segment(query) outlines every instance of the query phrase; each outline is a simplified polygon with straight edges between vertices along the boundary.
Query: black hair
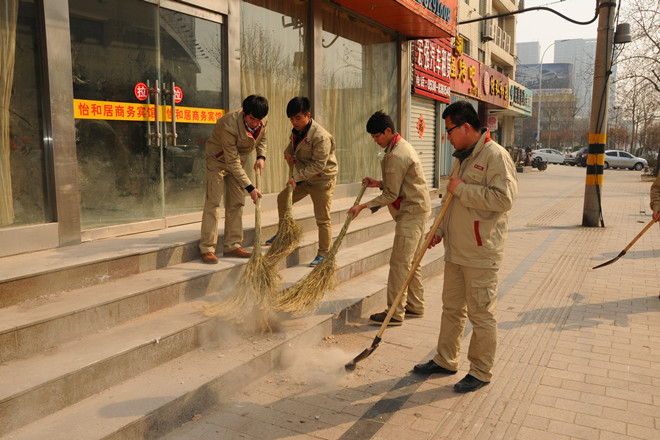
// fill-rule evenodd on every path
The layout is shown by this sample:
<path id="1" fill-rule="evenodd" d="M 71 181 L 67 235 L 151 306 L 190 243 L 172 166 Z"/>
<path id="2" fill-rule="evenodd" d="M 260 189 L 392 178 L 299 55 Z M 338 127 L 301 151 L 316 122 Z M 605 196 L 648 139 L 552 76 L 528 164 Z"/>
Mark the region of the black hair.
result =
<path id="1" fill-rule="evenodd" d="M 390 128 L 393 134 L 396 133 L 393 121 L 390 116 L 386 114 L 382 110 L 374 113 L 369 119 L 366 125 L 367 133 L 372 134 L 384 133 L 387 128 Z"/>
<path id="2" fill-rule="evenodd" d="M 305 97 L 300 96 L 292 98 L 288 103 L 286 109 L 287 117 L 291 118 L 299 113 L 306 115 L 310 112 L 311 105 L 309 99 Z"/>
<path id="3" fill-rule="evenodd" d="M 269 108 L 267 99 L 265 97 L 258 95 L 250 95 L 243 100 L 242 107 L 243 111 L 246 115 L 250 115 L 257 119 L 263 119 L 268 113 Z"/>
<path id="4" fill-rule="evenodd" d="M 467 122 L 470 125 L 477 131 L 481 130 L 482 126 L 477 113 L 471 103 L 465 100 L 461 100 L 451 104 L 443 111 L 442 116 L 443 120 L 450 116 L 452 122 L 456 125 L 462 125 Z"/>

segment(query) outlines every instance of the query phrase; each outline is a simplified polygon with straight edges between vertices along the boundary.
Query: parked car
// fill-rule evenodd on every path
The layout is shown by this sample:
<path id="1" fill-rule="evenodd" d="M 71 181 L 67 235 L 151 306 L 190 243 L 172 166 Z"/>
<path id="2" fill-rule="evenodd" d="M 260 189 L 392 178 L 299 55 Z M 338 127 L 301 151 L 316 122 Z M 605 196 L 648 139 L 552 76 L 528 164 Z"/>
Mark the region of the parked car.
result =
<path id="1" fill-rule="evenodd" d="M 553 149 L 539 149 L 531 152 L 532 161 L 537 160 L 538 157 L 544 162 L 560 164 L 564 162 L 564 154 L 563 154 L 557 150 Z"/>
<path id="2" fill-rule="evenodd" d="M 566 154 L 565 153 L 563 165 L 569 165 L 573 166 L 577 165 L 577 160 L 578 154 L 584 149 L 580 149 Z"/>
<path id="3" fill-rule="evenodd" d="M 575 155 L 575 163 L 577 166 L 586 167 L 587 160 L 588 154 L 588 147 L 583 147 L 582 149 L 578 150 L 578 151 Z"/>
<path id="4" fill-rule="evenodd" d="M 604 164 L 604 168 L 628 168 L 628 169 L 640 171 L 649 165 L 646 160 L 642 158 L 636 157 L 626 151 L 620 150 L 606 150 L 605 153 Z"/>

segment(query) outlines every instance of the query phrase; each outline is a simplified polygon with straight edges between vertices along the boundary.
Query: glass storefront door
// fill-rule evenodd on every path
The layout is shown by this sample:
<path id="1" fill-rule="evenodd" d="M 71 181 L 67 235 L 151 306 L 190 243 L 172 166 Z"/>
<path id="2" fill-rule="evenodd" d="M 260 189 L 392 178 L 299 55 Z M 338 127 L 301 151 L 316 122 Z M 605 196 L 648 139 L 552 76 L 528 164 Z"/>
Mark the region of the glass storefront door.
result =
<path id="1" fill-rule="evenodd" d="M 226 103 L 226 34 L 221 16 L 169 2 L 165 5 L 141 0 L 118 0 L 110 2 L 91 2 L 87 0 L 69 0 L 77 159 L 80 191 L 82 230 L 138 222 L 199 211 L 203 208 L 205 188 L 205 141 L 211 134 L 215 121 L 224 114 Z"/>

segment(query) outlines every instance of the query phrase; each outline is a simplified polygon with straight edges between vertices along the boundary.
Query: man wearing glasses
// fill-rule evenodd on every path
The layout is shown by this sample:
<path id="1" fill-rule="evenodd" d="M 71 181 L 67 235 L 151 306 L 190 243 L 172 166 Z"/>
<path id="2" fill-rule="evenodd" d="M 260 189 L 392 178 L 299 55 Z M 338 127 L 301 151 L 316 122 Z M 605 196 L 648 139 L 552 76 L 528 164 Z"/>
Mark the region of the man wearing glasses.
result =
<path id="1" fill-rule="evenodd" d="M 396 224 L 394 241 L 391 255 L 387 289 L 387 304 L 390 308 L 410 270 L 415 255 L 423 241 L 423 235 L 430 212 L 430 197 L 421 162 L 414 148 L 398 134 L 390 117 L 381 111 L 372 115 L 367 123 L 367 130 L 378 145 L 386 151 L 381 161 L 382 180 L 377 180 L 371 177 L 364 177 L 363 182 L 368 182 L 368 187 L 376 187 L 382 189 L 382 194 L 368 202 L 352 207 L 348 212 L 356 216 L 366 207 L 374 211 L 386 204 Z M 421 275 L 421 268 L 418 266 L 410 283 L 388 325 L 402 325 L 404 318 L 422 317 L 424 313 L 423 295 L 424 291 Z M 383 324 L 388 310 L 370 315 L 370 322 L 374 324 Z"/>
<path id="2" fill-rule="evenodd" d="M 470 372 L 454 386 L 456 392 L 463 393 L 477 390 L 491 381 L 497 342 L 497 328 L 496 313 L 498 272 L 503 256 L 510 210 L 517 196 L 517 178 L 515 166 L 509 154 L 502 146 L 491 140 L 487 129 L 482 127 L 476 112 L 468 101 L 459 101 L 448 106 L 443 113 L 448 137 L 456 151 L 452 154 L 456 159 L 450 173 L 448 192 L 453 193 L 453 200 L 429 247 L 433 247 L 444 238 L 445 258 L 443 293 L 443 308 L 437 353 L 432 360 L 414 367 L 414 372 L 423 373 L 456 374 L 466 318 L 470 320 L 473 328 L 468 353 Z"/>

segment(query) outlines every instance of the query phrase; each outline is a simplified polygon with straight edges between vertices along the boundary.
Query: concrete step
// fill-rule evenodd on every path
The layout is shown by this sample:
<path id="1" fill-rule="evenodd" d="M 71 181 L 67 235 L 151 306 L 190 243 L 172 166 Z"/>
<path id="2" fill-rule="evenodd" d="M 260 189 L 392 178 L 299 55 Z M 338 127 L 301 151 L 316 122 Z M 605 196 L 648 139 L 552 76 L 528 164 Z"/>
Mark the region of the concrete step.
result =
<path id="1" fill-rule="evenodd" d="M 123 303 L 128 317 L 136 309 L 144 308 L 144 315 L 122 325 L 111 324 L 110 330 L 95 333 L 87 326 L 83 326 L 86 336 L 53 348 L 49 351 L 26 358 L 9 360 L 0 366 L 0 435 L 67 406 L 142 372 L 174 359 L 205 344 L 213 333 L 213 320 L 203 317 L 196 308 L 199 304 L 191 301 L 179 303 L 159 312 L 149 310 L 148 295 L 143 295 L 147 304 L 140 306 L 128 299 Z M 337 280 L 342 283 L 387 264 L 391 250 L 393 233 L 366 241 L 344 242 L 337 256 Z M 161 277 L 182 277 L 182 286 L 193 286 L 196 274 L 212 272 L 207 265 L 194 262 L 180 265 L 118 281 L 112 290 L 123 297 L 129 284 L 136 284 L 144 288 L 156 281 L 172 286 L 172 278 L 164 282 Z M 283 270 L 282 275 L 286 281 L 293 282 L 303 277 L 312 268 L 297 266 Z M 73 302 L 95 297 L 76 292 L 62 296 Z M 87 314 L 87 322 L 93 321 L 100 306 L 88 305 L 84 310 Z M 50 320 L 51 326 L 64 328 L 60 333 L 73 333 L 67 325 Z M 57 308 L 46 303 L 41 309 L 42 314 Z M 375 216 L 364 220 L 367 229 L 377 220 Z M 181 292 L 174 291 L 176 300 L 187 299 Z M 65 313 L 73 323 L 79 313 Z M 356 291 L 361 299 L 366 291 L 361 288 Z M 107 284 L 81 290 L 107 288 Z M 49 335 L 47 323 L 41 333 Z M 347 307 L 337 305 L 338 314 Z M 26 326 L 26 339 L 32 326 Z M 218 286 L 231 284 L 226 280 Z M 198 294 L 209 293 L 204 288 Z M 48 340 L 51 336 L 44 336 L 41 341 Z M 204 285 L 207 289 L 211 284 L 205 281 Z M 102 316 L 113 316 L 105 311 Z M 231 269 L 218 271 L 231 273 Z"/>
<path id="2" fill-rule="evenodd" d="M 236 334 L 231 326 L 215 319 L 202 318 L 195 310 L 203 301 L 186 303 L 148 317 L 148 322 L 132 322 L 103 335 L 93 335 L 69 346 L 50 356 L 51 372 L 44 372 L 42 368 L 13 365 L 14 371 L 0 370 L 0 379 L 11 373 L 25 385 L 7 383 L 0 385 L 1 391 L 10 386 L 13 396 L 0 398 L 0 435 L 7 434 L 3 439 L 102 439 L 157 438 L 231 395 L 291 357 L 298 346 L 309 347 L 351 321 L 365 324 L 363 316 L 384 307 L 388 266 L 382 265 L 366 273 L 352 277 L 324 298 L 317 313 L 283 321 L 279 332 L 271 335 L 251 336 Z M 422 262 L 424 277 L 442 270 L 442 250 L 428 251 Z M 115 357 L 133 358 L 133 362 L 143 364 L 142 373 L 124 380 L 117 377 L 124 369 L 118 367 Z M 88 396 L 76 403 L 60 404 L 72 390 L 82 396 L 77 387 L 91 388 L 98 381 L 104 388 L 96 395 L 88 388 Z M 177 356 L 174 343 L 185 339 L 195 349 L 154 366 L 158 357 Z M 343 358 L 333 359 L 338 370 L 358 353 L 345 353 Z M 45 406 L 59 403 L 62 409 L 47 415 Z M 354 259 L 346 255 L 338 255 L 338 264 L 344 267 L 343 258 Z M 82 373 L 66 372 L 75 368 L 83 369 Z M 30 424 L 28 414 L 37 420 Z M 31 385 L 32 390 L 18 391 Z M 294 276 L 293 269 L 285 278 Z M 112 379 L 117 381 L 115 385 L 108 384 Z"/>
<path id="3" fill-rule="evenodd" d="M 102 330 L 165 308 L 231 287 L 238 278 L 247 260 L 234 258 L 221 258 L 217 265 L 206 265 L 199 259 L 160 269 L 121 278 L 101 284 L 44 296 L 0 309 L 0 363 L 19 357 L 23 357 L 49 349 L 71 339 Z M 387 212 L 361 216 L 353 221 L 342 243 L 344 248 L 360 244 L 393 230 L 393 223 Z M 305 264 L 313 259 L 318 248 L 317 233 L 315 229 L 305 233 L 301 244 L 280 266 L 280 270 L 288 265 Z M 333 228 L 334 236 L 338 234 L 341 228 L 337 225 Z M 337 213 L 338 218 L 345 217 L 345 213 Z"/>
<path id="4" fill-rule="evenodd" d="M 180 264 L 185 262 L 199 260 L 198 242 L 199 238 L 199 222 L 154 231 L 36 252 L 0 258 L 0 307 L 7 307 L 29 299 L 106 283 L 126 277 Z M 332 206 L 332 224 L 343 222 L 346 210 L 354 203 L 359 184 L 339 185 Z M 278 221 L 276 207 L 274 203 L 275 195 L 267 195 L 262 210 L 262 237 L 268 238 L 276 232 Z M 305 231 L 316 229 L 312 206 L 309 197 L 294 205 L 293 215 Z M 254 237 L 254 211 L 249 201 L 244 210 L 244 243 L 252 245 Z M 222 218 L 220 223 L 218 248 L 221 255 L 224 224 Z M 363 200 L 371 199 L 377 191 L 369 190 Z"/>

